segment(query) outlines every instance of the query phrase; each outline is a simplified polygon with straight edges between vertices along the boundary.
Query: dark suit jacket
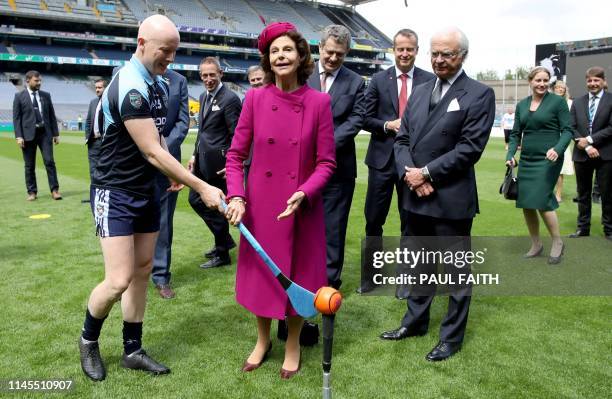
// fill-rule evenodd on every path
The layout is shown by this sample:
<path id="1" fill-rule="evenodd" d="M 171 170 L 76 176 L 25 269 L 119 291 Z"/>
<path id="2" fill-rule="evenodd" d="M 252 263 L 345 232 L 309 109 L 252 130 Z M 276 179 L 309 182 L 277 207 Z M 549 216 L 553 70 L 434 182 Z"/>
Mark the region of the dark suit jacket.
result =
<path id="1" fill-rule="evenodd" d="M 33 141 L 36 135 L 36 128 L 35 130 L 36 119 L 30 95 L 26 88 L 20 92 L 15 94 L 13 105 L 13 120 L 15 135 L 16 139 L 20 137 L 27 141 Z M 53 136 L 59 136 L 59 132 L 56 118 L 50 94 L 41 90 L 39 93 L 39 98 L 42 99 L 41 111 L 43 120 L 45 124 L 45 134 L 50 138 Z"/>
<path id="2" fill-rule="evenodd" d="M 589 133 L 589 117 L 588 113 L 589 103 L 589 96 L 588 94 L 573 101 L 571 109 L 571 121 L 574 132 L 574 138 L 586 137 L 590 134 L 593 140 L 593 146 L 599 151 L 601 159 L 607 161 L 612 160 L 612 93 L 604 92 L 597 109 L 593 122 L 592 133 Z M 584 162 L 589 159 L 585 150 L 580 150 L 575 145 L 573 153 L 573 162 Z"/>
<path id="3" fill-rule="evenodd" d="M 478 211 L 478 201 L 474 166 L 479 159 L 489 138 L 495 115 L 495 97 L 492 89 L 470 78 L 463 72 L 452 85 L 440 102 L 429 114 L 428 110 L 435 79 L 416 88 L 412 93 L 401 123 L 401 128 L 395 140 L 394 150 L 398 175 L 401 180 L 405 173 L 404 166 L 415 167 L 428 167 L 435 192 L 421 199 L 404 184 L 403 208 L 410 212 L 437 218 L 452 219 L 472 219 Z M 447 112 L 449 105 L 455 98 L 459 105 L 459 110 Z"/>
<path id="4" fill-rule="evenodd" d="M 189 127 L 189 110 L 187 80 L 184 76 L 179 73 L 172 70 L 167 70 L 163 77 L 168 81 L 169 87 L 169 94 L 167 110 L 167 119 L 162 134 L 165 138 L 169 151 L 180 163 L 181 157 L 181 151 L 180 147 L 188 133 Z"/>
<path id="5" fill-rule="evenodd" d="M 94 135 L 93 129 L 94 123 L 95 111 L 100 100 L 97 96 L 96 98 L 92 99 L 89 104 L 87 116 L 85 122 L 85 129 L 84 127 L 85 135 L 85 142 L 87 143 Z"/>
<path id="6" fill-rule="evenodd" d="M 355 145 L 354 138 L 362 128 L 365 111 L 364 101 L 365 95 L 365 83 L 362 77 L 345 67 L 341 66 L 328 93 L 331 97 L 331 102 L 334 127 L 334 134 L 336 149 L 336 165 L 335 176 L 343 178 L 356 178 L 357 171 Z M 321 90 L 319 63 L 316 63 L 316 67 L 307 82 L 310 87 L 316 90 Z"/>
<path id="7" fill-rule="evenodd" d="M 395 67 L 392 67 L 386 70 L 378 72 L 373 77 L 366 91 L 365 100 L 366 114 L 363 128 L 371 133 L 371 136 L 365 160 L 365 164 L 372 168 L 381 169 L 385 167 L 393 153 L 394 135 L 384 131 L 384 126 L 385 122 L 397 119 L 399 107 L 397 79 Z M 413 77 L 412 94 L 416 87 L 433 79 L 435 79 L 435 75 L 419 68 L 415 67 Z M 410 105 L 411 98 L 408 102 Z"/>
<path id="8" fill-rule="evenodd" d="M 225 158 L 225 152 L 229 149 L 240 114 L 242 107 L 239 97 L 224 85 L 220 89 L 216 95 L 209 109 L 204 112 L 204 103 L 206 96 L 206 91 L 199 97 L 200 107 L 198 137 L 197 137 L 194 154 L 196 161 L 196 167 L 198 167 L 204 178 L 209 179 L 213 178 L 217 171 L 224 168 L 224 161 L 220 157 Z"/>

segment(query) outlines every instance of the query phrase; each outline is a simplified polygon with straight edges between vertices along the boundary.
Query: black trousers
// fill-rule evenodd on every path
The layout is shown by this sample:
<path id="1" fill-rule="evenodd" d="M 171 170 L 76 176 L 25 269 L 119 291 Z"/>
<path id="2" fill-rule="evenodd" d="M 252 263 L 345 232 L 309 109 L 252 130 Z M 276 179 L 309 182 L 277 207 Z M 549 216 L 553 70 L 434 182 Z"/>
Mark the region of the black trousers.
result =
<path id="1" fill-rule="evenodd" d="M 50 191 L 58 190 L 59 186 L 53 154 L 53 144 L 51 135 L 46 135 L 44 129 L 40 129 L 32 141 L 24 141 L 25 146 L 22 150 L 25 167 L 25 179 L 27 192 L 37 194 L 37 186 L 35 170 L 36 156 L 36 149 L 40 148 L 47 175 Z"/>
<path id="2" fill-rule="evenodd" d="M 392 199 L 394 186 L 396 190 L 398 198 L 398 208 L 401 224 L 401 230 L 403 231 L 407 216 L 401 205 L 402 201 L 403 184 L 400 180 L 396 171 L 394 158 L 393 155 L 385 167 L 381 169 L 376 169 L 369 166 L 368 175 L 368 184 L 365 203 L 366 235 L 370 237 L 383 235 L 383 229 L 390 207 Z"/>
<path id="3" fill-rule="evenodd" d="M 599 159 L 590 159 L 584 162 L 574 162 L 575 169 L 578 197 L 577 196 L 578 208 L 577 227 L 581 230 L 590 230 L 592 201 L 591 195 L 592 191 L 593 174 L 595 173 L 601 196 L 602 218 L 602 223 L 605 235 L 612 235 L 612 161 L 606 161 Z"/>
<path id="4" fill-rule="evenodd" d="M 92 137 L 87 141 L 88 155 L 89 168 L 90 176 L 90 181 L 93 180 L 93 175 L 94 169 L 98 161 L 100 155 L 101 143 L 101 138 L 96 139 Z"/>
<path id="5" fill-rule="evenodd" d="M 234 245 L 234 241 L 229 232 L 229 224 L 226 218 L 216 209 L 210 209 L 203 203 L 198 193 L 192 189 L 189 191 L 189 203 L 194 210 L 204 221 L 213 234 L 215 241 L 215 247 L 218 255 L 223 256 L 228 255 L 229 247 Z M 227 193 L 226 179 L 222 178 L 216 178 L 207 181 L 207 183 L 219 188 L 225 193 Z M 196 169 L 196 176 L 202 179 L 201 173 Z"/>
<path id="6" fill-rule="evenodd" d="M 431 217 L 408 212 L 408 221 L 402 235 L 407 237 L 422 236 L 460 236 L 465 237 L 470 236 L 473 219 L 452 220 Z M 471 286 L 461 289 L 449 295 L 447 312 L 441 323 L 440 330 L 440 341 L 461 343 L 463 340 L 467 322 L 471 297 Z M 434 294 L 426 296 L 409 296 L 407 301 L 408 309 L 402 320 L 402 325 L 415 334 L 423 334 L 427 332 L 430 318 L 430 307 L 434 297 Z"/>
<path id="7" fill-rule="evenodd" d="M 326 259 L 328 284 L 338 290 L 342 284 L 341 275 L 344 261 L 345 243 L 348 221 L 355 185 L 355 178 L 339 178 L 334 176 L 326 186 L 322 195 L 323 201 L 326 232 Z"/>

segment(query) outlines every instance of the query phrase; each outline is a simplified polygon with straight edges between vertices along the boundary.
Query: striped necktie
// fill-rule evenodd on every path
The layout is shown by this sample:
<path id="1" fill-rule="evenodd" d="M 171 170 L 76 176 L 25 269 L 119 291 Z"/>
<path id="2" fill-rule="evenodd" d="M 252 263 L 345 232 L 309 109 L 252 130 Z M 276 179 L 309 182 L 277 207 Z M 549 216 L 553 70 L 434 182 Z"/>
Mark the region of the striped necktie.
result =
<path id="1" fill-rule="evenodd" d="M 599 97 L 595 95 L 591 97 L 590 105 L 589 106 L 589 130 L 592 131 L 592 125 L 596 108 L 596 102 L 598 98 Z"/>

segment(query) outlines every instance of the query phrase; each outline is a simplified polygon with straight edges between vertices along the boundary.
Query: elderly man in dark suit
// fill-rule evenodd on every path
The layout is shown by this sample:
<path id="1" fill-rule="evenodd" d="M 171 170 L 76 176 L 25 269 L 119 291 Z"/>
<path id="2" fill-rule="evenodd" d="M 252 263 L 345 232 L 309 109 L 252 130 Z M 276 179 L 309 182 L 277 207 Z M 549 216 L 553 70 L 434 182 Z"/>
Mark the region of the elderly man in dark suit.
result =
<path id="1" fill-rule="evenodd" d="M 397 172 L 403 183 L 402 207 L 409 215 L 402 235 L 407 237 L 424 236 L 466 237 L 468 244 L 473 219 L 478 211 L 478 202 L 474 166 L 481 156 L 489 137 L 495 116 L 495 98 L 492 89 L 468 77 L 463 70 L 463 65 L 468 53 L 468 40 L 464 33 L 454 27 L 434 35 L 431 40 L 431 64 L 437 79 L 420 86 L 413 91 L 394 146 Z M 444 360 L 460 350 L 464 336 L 470 303 L 471 284 L 450 293 L 447 313 L 441 324 L 439 342 L 425 358 L 430 361 Z M 408 308 L 398 329 L 385 332 L 381 335 L 381 339 L 396 340 L 425 334 L 428 330 L 430 306 L 434 296 L 430 295 L 417 296 L 412 293 L 408 298 Z"/>
<path id="2" fill-rule="evenodd" d="M 175 294 L 170 285 L 171 274 L 170 270 L 171 262 L 171 253 L 173 237 L 173 217 L 177 202 L 178 191 L 168 191 L 171 181 L 164 175 L 159 172 L 155 179 L 160 196 L 160 229 L 156 244 L 151 277 L 153 282 L 161 297 L 167 299 L 173 298 Z M 166 122 L 162 131 L 169 152 L 177 161 L 181 162 L 181 145 L 189 131 L 189 105 L 187 79 L 179 73 L 168 69 L 163 76 L 169 86 L 169 91 Z"/>
<path id="3" fill-rule="evenodd" d="M 393 151 L 394 138 L 400 128 L 400 122 L 412 91 L 419 85 L 434 79 L 434 75 L 414 66 L 415 59 L 418 53 L 418 35 L 410 29 L 401 29 L 394 37 L 395 67 L 377 73 L 373 76 L 366 92 L 366 114 L 364 122 L 364 129 L 372 133 L 365 160 L 368 170 L 368 184 L 365 205 L 366 237 L 382 237 L 383 227 L 390 208 L 394 186 L 398 194 L 398 207 L 403 230 L 407 218 L 400 205 L 402 189 L 395 172 L 395 161 Z M 357 291 L 362 294 L 371 291 L 374 287 L 367 275 L 362 275 L 361 287 Z M 398 290 L 397 294 L 398 298 L 404 298 L 408 293 Z"/>
<path id="4" fill-rule="evenodd" d="M 96 98 L 92 99 L 89 105 L 87 116 L 85 122 L 85 140 L 88 150 L 88 156 L 90 176 L 90 181 L 92 177 L 95 165 L 99 157 L 103 127 L 100 110 L 101 110 L 101 97 L 107 85 L 107 81 L 104 79 L 99 79 L 94 82 Z"/>
<path id="5" fill-rule="evenodd" d="M 217 59 L 213 57 L 206 57 L 201 62 L 199 67 L 200 75 L 206 90 L 200 97 L 199 129 L 194 152 L 189 164 L 189 168 L 196 176 L 226 192 L 227 188 L 225 177 L 225 159 L 226 153 L 230 146 L 242 107 L 241 102 L 237 95 L 221 83 L 223 73 Z M 229 232 L 229 224 L 225 217 L 220 213 L 205 206 L 202 202 L 197 193 L 192 190 L 189 196 L 189 202 L 192 207 L 204 221 L 213 234 L 215 241 L 215 247 L 204 254 L 209 260 L 199 267 L 207 269 L 231 264 L 229 250 L 236 245 Z"/>
<path id="6" fill-rule="evenodd" d="M 355 145 L 354 139 L 362 127 L 365 110 L 364 105 L 365 82 L 361 76 L 345 67 L 343 63 L 350 48 L 350 32 L 342 25 L 330 25 L 324 28 L 319 46 L 320 58 L 308 80 L 308 85 L 313 88 L 330 94 L 331 100 L 335 136 L 337 169 L 323 191 L 323 200 L 326 224 L 327 266 L 328 285 L 339 289 L 342 283 L 341 276 L 344 260 L 345 239 L 357 172 Z"/>
<path id="7" fill-rule="evenodd" d="M 573 159 L 576 172 L 576 178 L 578 197 L 578 206 L 577 231 L 569 236 L 572 238 L 590 235 L 591 209 L 591 197 L 593 174 L 595 173 L 601 194 L 602 220 L 605 238 L 612 241 L 612 95 L 604 90 L 605 81 L 605 69 L 600 67 L 592 67 L 586 71 L 586 82 L 588 94 L 574 100 L 571 109 L 572 124 L 576 143 L 573 154 Z"/>
<path id="8" fill-rule="evenodd" d="M 40 148 L 47 173 L 52 199 L 57 200 L 63 199 L 60 193 L 56 169 L 53 154 L 53 144 L 59 144 L 59 132 L 56 118 L 50 94 L 40 90 L 42 78 L 39 72 L 33 70 L 26 72 L 26 89 L 15 95 L 13 105 L 13 122 L 15 135 L 18 146 L 22 149 L 25 166 L 25 179 L 29 202 L 37 199 L 37 185 L 35 172 L 36 148 Z"/>

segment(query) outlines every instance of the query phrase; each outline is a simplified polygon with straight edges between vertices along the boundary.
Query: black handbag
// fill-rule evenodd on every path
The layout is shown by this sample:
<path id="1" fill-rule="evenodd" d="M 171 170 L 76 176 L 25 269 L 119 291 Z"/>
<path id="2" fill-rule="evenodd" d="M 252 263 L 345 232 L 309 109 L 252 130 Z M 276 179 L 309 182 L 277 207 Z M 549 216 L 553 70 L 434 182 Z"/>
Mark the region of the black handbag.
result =
<path id="1" fill-rule="evenodd" d="M 503 195 L 505 199 L 512 200 L 516 200 L 518 196 L 518 177 L 514 173 L 514 168 L 508 165 L 506 172 L 502 185 L 500 186 L 499 193 Z"/>

